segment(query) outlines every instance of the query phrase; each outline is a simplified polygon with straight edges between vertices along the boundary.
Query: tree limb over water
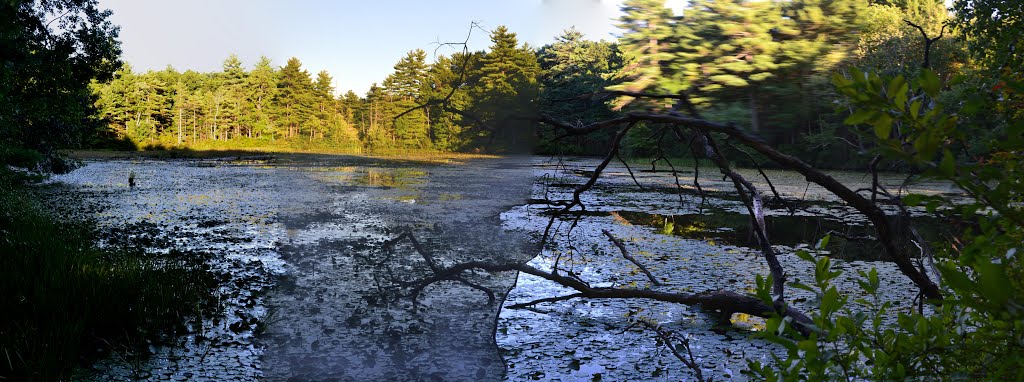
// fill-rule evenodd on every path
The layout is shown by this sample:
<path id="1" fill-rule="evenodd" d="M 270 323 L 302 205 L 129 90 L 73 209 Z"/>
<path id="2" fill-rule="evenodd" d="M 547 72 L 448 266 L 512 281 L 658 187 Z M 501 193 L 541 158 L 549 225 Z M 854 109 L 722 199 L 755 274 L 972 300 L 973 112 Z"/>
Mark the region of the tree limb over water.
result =
<path id="1" fill-rule="evenodd" d="M 524 263 L 501 263 L 481 261 L 469 261 L 446 267 L 431 266 L 432 275 L 416 280 L 400 283 L 412 288 L 409 296 L 415 300 L 425 288 L 435 283 L 446 281 L 455 281 L 470 285 L 462 278 L 466 273 L 477 270 L 493 273 L 516 271 L 536 276 L 574 290 L 578 293 L 562 296 L 547 298 L 510 306 L 510 308 L 524 308 L 543 303 L 562 301 L 579 298 L 600 299 L 645 299 L 701 307 L 706 310 L 720 312 L 723 317 L 728 317 L 735 313 L 743 313 L 761 317 L 769 317 L 780 307 L 767 304 L 756 296 L 726 291 L 708 291 L 697 293 L 681 293 L 660 291 L 651 289 L 641 289 L 593 287 L 588 283 L 578 278 L 559 274 L 556 270 L 546 271 Z M 782 315 L 788 318 L 796 329 L 807 335 L 813 331 L 812 321 L 804 314 L 794 309 L 785 309 Z M 429 264 L 435 263 L 429 254 L 419 246 L 414 244 L 414 249 Z M 407 238 L 415 242 L 415 237 L 407 231 L 398 238 Z"/>

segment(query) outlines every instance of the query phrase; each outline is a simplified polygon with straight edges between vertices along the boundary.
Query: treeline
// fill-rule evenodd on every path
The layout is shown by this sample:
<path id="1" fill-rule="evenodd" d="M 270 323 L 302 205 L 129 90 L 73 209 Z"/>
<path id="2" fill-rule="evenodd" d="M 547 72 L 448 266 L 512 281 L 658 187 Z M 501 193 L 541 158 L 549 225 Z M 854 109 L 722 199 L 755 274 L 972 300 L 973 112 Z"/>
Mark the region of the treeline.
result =
<path id="1" fill-rule="evenodd" d="M 821 166 L 857 164 L 857 153 L 868 150 L 871 142 L 843 125 L 843 112 L 835 110 L 837 95 L 830 82 L 832 75 L 854 68 L 911 75 L 925 63 L 923 34 L 938 38 L 950 15 L 941 0 L 727 1 L 694 0 L 679 15 L 666 7 L 663 0 L 626 0 L 619 23 L 622 33 L 616 42 L 589 41 L 572 28 L 539 49 L 521 43 L 503 26 L 492 31 L 490 49 L 435 57 L 431 64 L 422 50 L 411 51 L 394 66 L 395 71 L 361 97 L 351 91 L 335 98 L 330 73 L 309 74 L 294 57 L 279 69 L 264 57 L 248 72 L 234 55 L 225 60 L 223 71 L 214 73 L 180 72 L 170 69 L 137 74 L 126 66 L 109 82 L 93 84 L 98 106 L 109 125 L 108 138 L 124 137 L 140 145 L 219 147 L 280 145 L 316 146 L 357 150 L 416 149 L 459 151 L 502 151 L 531 149 L 542 153 L 602 154 L 612 137 L 596 135 L 553 143 L 534 120 L 540 110 L 568 121 L 593 121 L 629 111 L 680 108 L 673 100 L 636 102 L 630 97 L 612 96 L 606 91 L 687 94 L 702 117 L 734 123 Z M 974 68 L 961 41 L 947 30 L 932 46 L 928 64 L 945 79 L 971 75 Z M 624 142 L 624 151 L 641 156 L 682 155 L 687 148 L 661 148 L 656 145 L 657 126 L 640 126 Z"/>
<path id="2" fill-rule="evenodd" d="M 375 83 L 363 98 L 350 91 L 335 98 L 332 76 L 323 70 L 313 78 L 296 57 L 278 69 L 264 56 L 248 71 L 234 54 L 224 62 L 222 71 L 213 73 L 179 72 L 173 69 L 136 73 L 127 65 L 116 73 L 112 81 L 92 84 L 101 115 L 108 123 L 107 138 L 126 138 L 139 145 L 218 147 L 276 145 L 323 147 L 362 150 L 402 149 L 461 150 L 505 150 L 528 147 L 533 131 L 531 122 L 520 120 L 501 121 L 516 113 L 527 113 L 540 89 L 538 81 L 541 72 L 535 49 L 518 42 L 515 34 L 500 26 L 491 33 L 492 45 L 487 52 L 466 52 L 436 57 L 433 63 L 427 64 L 427 53 L 419 49 L 411 51 L 394 66 L 394 71 L 379 85 Z M 425 105 L 428 100 L 441 98 L 451 101 L 443 104 Z"/>

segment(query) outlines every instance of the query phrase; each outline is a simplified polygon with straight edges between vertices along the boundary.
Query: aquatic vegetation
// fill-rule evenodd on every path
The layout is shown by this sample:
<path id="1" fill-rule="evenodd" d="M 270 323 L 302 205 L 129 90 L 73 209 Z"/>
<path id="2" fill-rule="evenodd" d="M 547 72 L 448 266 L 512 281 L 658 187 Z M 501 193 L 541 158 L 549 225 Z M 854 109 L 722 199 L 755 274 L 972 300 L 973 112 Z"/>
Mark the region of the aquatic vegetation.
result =
<path id="1" fill-rule="evenodd" d="M 212 301 L 210 290 L 213 281 L 199 259 L 171 256 L 154 259 L 137 249 L 111 246 L 98 248 L 95 242 L 96 234 L 83 222 L 58 221 L 45 207 L 36 203 L 29 190 L 0 177 L 0 267 L 4 272 L 0 277 L 0 311 L 4 312 L 0 322 L 0 352 L 6 361 L 0 363 L 0 377 L 12 380 L 57 380 L 67 377 L 75 365 L 111 353 L 147 354 L 150 346 L 164 342 L 176 333 L 183 332 Z"/>

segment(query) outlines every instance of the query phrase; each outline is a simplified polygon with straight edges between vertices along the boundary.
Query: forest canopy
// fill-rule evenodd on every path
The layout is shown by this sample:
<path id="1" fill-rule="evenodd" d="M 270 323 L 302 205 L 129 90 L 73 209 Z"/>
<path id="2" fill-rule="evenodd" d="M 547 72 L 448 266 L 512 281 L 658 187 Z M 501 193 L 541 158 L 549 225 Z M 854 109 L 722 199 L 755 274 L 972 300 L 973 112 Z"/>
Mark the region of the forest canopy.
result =
<path id="1" fill-rule="evenodd" d="M 27 166 L 42 160 L 42 156 L 57 148 L 82 147 L 102 125 L 92 105 L 92 94 L 87 85 L 92 81 L 108 81 L 116 69 L 121 66 L 118 30 L 108 19 L 111 11 L 99 9 L 95 0 L 67 0 L 29 1 L 10 0 L 0 2 L 0 163 Z"/>
<path id="2" fill-rule="evenodd" d="M 633 97 L 612 95 L 607 91 L 674 94 L 685 93 L 706 118 L 738 124 L 777 145 L 785 145 L 806 160 L 832 167 L 867 163 L 855 153 L 867 151 L 872 144 L 843 124 L 844 112 L 836 109 L 837 94 L 829 79 L 833 73 L 846 73 L 852 68 L 910 75 L 919 70 L 925 58 L 923 33 L 936 40 L 928 55 L 929 66 L 944 80 L 977 75 L 985 58 L 971 59 L 959 34 L 950 33 L 951 13 L 938 0 L 875 1 L 692 1 L 680 15 L 673 12 L 660 0 L 626 0 L 618 24 L 622 34 L 614 41 L 590 41 L 572 27 L 541 48 L 520 43 L 515 34 L 502 25 L 490 31 L 491 45 L 484 51 L 465 50 L 447 56 L 415 48 L 394 64 L 394 71 L 364 94 L 336 93 L 330 72 L 309 73 L 298 58 L 275 64 L 265 57 L 248 67 L 230 54 L 219 72 L 206 73 L 170 68 L 140 73 L 125 63 L 111 78 L 92 84 L 98 110 L 107 127 L 99 134 L 103 141 L 128 140 L 136 146 L 213 148 L 273 146 L 332 149 L 344 151 L 425 150 L 599 154 L 612 137 L 599 135 L 551 142 L 538 128 L 535 116 L 540 110 L 572 120 L 584 120 L 636 110 L 668 110 L 674 106 L 670 100 L 633 102 Z M 659 151 L 651 142 L 649 129 L 641 126 L 623 142 L 628 153 L 649 157 Z M 974 37 L 974 45 L 986 43 Z"/>

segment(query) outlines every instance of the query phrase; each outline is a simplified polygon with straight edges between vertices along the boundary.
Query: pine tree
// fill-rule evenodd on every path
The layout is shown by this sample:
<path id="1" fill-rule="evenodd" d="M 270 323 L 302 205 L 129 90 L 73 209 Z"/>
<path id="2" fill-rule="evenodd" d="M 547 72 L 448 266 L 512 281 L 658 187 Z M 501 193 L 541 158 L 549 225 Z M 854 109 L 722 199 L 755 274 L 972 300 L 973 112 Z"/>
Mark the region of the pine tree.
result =
<path id="1" fill-rule="evenodd" d="M 427 81 L 427 66 L 425 60 L 426 54 L 422 49 L 417 49 L 407 53 L 394 67 L 394 73 L 388 76 L 383 83 L 384 88 L 391 94 L 399 98 L 407 100 L 419 100 L 424 87 Z"/>
<path id="2" fill-rule="evenodd" d="M 720 102 L 726 99 L 737 101 L 745 98 L 750 116 L 749 128 L 755 132 L 760 130 L 763 93 L 763 83 L 791 63 L 779 61 L 780 42 L 772 35 L 782 19 L 781 11 L 775 2 L 743 0 L 709 1 L 691 4 L 692 14 L 683 17 L 684 26 L 693 32 L 690 36 L 700 36 L 701 42 L 685 41 L 686 45 L 701 45 L 700 56 L 690 52 L 681 51 L 681 58 L 685 63 L 684 77 L 695 93 L 701 96 L 694 101 L 716 99 Z"/>
<path id="3" fill-rule="evenodd" d="M 540 80 L 542 87 L 539 100 L 544 110 L 565 120 L 574 121 L 586 121 L 607 119 L 614 116 L 601 97 L 577 98 L 580 94 L 593 94 L 618 83 L 617 73 L 623 68 L 622 56 L 616 45 L 603 41 L 597 42 L 585 40 L 582 34 L 574 28 L 570 28 L 557 37 L 555 43 L 542 47 L 538 53 L 538 61 L 542 70 Z M 545 147 L 544 151 L 593 153 L 607 149 L 607 145 L 612 137 L 611 133 L 598 132 L 585 137 L 577 137 L 574 147 L 564 145 L 565 142 L 552 142 L 561 147 Z"/>
<path id="4" fill-rule="evenodd" d="M 242 126 L 244 119 L 244 111 L 246 74 L 239 59 L 236 54 L 232 54 L 223 62 L 223 71 L 220 76 L 218 93 L 223 95 L 223 101 L 221 115 L 223 126 L 223 138 L 228 139 L 231 131 L 235 137 L 241 136 Z"/>
<path id="5" fill-rule="evenodd" d="M 316 101 L 316 109 L 313 115 L 317 121 L 308 125 L 315 127 L 315 131 L 311 129 L 310 134 L 311 141 L 315 137 L 323 138 L 332 125 L 332 121 L 336 121 L 336 107 L 333 95 L 334 88 L 332 84 L 333 80 L 327 71 L 320 71 L 317 76 L 316 80 L 313 84 L 313 90 Z"/>
<path id="6" fill-rule="evenodd" d="M 622 75 L 627 79 L 622 83 L 609 88 L 613 90 L 621 90 L 633 92 L 672 93 L 679 89 L 663 79 L 674 77 L 674 56 L 670 47 L 674 44 L 677 37 L 674 29 L 678 18 L 666 7 L 664 0 L 626 0 L 621 9 L 623 14 L 620 18 L 618 26 L 623 32 L 618 44 L 620 49 L 625 54 L 628 64 L 622 69 Z M 615 104 L 616 110 L 633 102 L 633 97 L 621 97 Z M 644 107 L 652 107 L 652 104 L 645 102 Z"/>
<path id="7" fill-rule="evenodd" d="M 279 120 L 282 125 L 287 128 L 285 137 L 294 137 L 301 134 L 300 128 L 304 125 L 305 119 L 309 117 L 313 100 L 313 92 L 311 79 L 309 73 L 302 68 L 299 59 L 293 57 L 289 59 L 286 65 L 280 69 L 276 102 L 278 106 Z"/>
<path id="8" fill-rule="evenodd" d="M 487 123 L 491 130 L 487 130 L 482 126 L 478 126 L 478 144 L 489 145 L 499 149 L 522 150 L 529 146 L 534 126 L 521 117 L 536 113 L 533 102 L 538 92 L 537 76 L 541 72 L 533 49 L 527 45 L 519 46 L 516 34 L 508 31 L 506 27 L 500 25 L 491 34 L 492 45 L 487 53 L 480 59 L 479 79 L 471 94 L 475 103 L 473 107 L 475 114 Z"/>
<path id="9" fill-rule="evenodd" d="M 384 88 L 380 87 L 377 83 L 373 83 L 368 91 L 364 100 L 364 105 L 361 118 L 362 122 L 361 139 L 364 144 L 366 149 L 371 150 L 382 148 L 393 147 L 394 143 L 393 124 L 391 117 L 391 113 L 393 108 L 388 95 Z"/>
<path id="10" fill-rule="evenodd" d="M 425 61 L 426 53 L 422 50 L 418 49 L 409 52 L 399 62 L 394 65 L 394 72 L 385 79 L 383 85 L 397 113 L 416 108 L 423 99 L 422 94 L 427 83 L 427 67 Z M 425 109 L 415 109 L 393 121 L 393 127 L 396 144 L 402 147 L 424 148 L 429 146 L 429 120 Z"/>
<path id="11" fill-rule="evenodd" d="M 269 58 L 261 56 L 259 60 L 247 78 L 245 86 L 248 104 L 252 107 L 249 121 L 251 138 L 253 132 L 259 137 L 267 136 L 273 139 L 275 131 L 271 116 L 271 102 L 275 97 L 278 90 L 276 84 L 276 74 Z"/>
<path id="12" fill-rule="evenodd" d="M 463 134 L 462 116 L 456 113 L 448 112 L 448 107 L 460 110 L 466 110 L 470 105 L 471 97 L 466 89 L 476 82 L 474 78 L 478 76 L 477 69 L 480 53 L 456 53 L 452 57 L 438 56 L 428 70 L 428 84 L 424 89 L 425 98 L 439 100 L 447 98 L 446 105 L 438 105 L 438 107 L 427 107 L 431 130 L 429 134 L 435 148 L 447 150 L 456 150 L 462 148 L 466 143 L 466 138 Z"/>

